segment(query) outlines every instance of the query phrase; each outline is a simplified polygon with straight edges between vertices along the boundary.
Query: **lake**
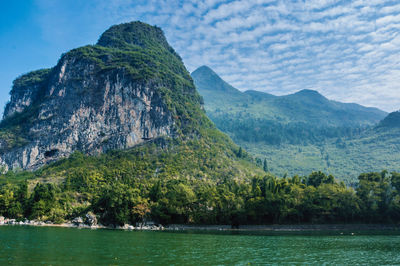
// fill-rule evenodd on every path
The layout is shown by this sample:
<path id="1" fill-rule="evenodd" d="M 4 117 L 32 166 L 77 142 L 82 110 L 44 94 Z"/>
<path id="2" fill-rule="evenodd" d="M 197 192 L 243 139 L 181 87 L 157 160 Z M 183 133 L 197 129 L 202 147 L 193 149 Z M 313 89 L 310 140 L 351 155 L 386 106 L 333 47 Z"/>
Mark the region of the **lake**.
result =
<path id="1" fill-rule="evenodd" d="M 340 231 L 320 232 L 283 233 L 273 232 L 201 232 L 195 231 L 175 232 L 165 231 L 159 232 L 145 231 L 97 230 L 69 228 L 17 226 L 0 226 L 0 265 L 42 264 L 61 265 L 142 265 L 146 264 L 167 265 L 222 265 L 285 264 L 400 264 L 400 236 L 398 232 L 352 232 L 344 232 L 342 235 Z"/>

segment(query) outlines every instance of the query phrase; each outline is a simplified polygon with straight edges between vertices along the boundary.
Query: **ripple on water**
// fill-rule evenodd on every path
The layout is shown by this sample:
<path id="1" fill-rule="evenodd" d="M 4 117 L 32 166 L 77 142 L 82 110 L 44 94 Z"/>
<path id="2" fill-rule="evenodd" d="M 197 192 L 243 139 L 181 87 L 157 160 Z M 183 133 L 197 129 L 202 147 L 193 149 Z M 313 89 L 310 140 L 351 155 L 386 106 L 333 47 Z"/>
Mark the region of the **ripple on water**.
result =
<path id="1" fill-rule="evenodd" d="M 224 233 L 193 233 L 121 231 L 113 230 L 79 230 L 68 228 L 63 228 L 8 226 L 2 226 L 0 230 L 0 265 L 7 264 L 56 264 L 60 265 L 91 264 L 107 265 L 112 264 L 122 265 L 126 264 L 191 265 L 219 265 L 234 264 L 238 265 L 259 264 L 400 264 L 400 236 L 387 234 L 355 235 L 335 233 L 330 232 L 325 235 L 323 233 L 303 235 L 275 235 Z"/>

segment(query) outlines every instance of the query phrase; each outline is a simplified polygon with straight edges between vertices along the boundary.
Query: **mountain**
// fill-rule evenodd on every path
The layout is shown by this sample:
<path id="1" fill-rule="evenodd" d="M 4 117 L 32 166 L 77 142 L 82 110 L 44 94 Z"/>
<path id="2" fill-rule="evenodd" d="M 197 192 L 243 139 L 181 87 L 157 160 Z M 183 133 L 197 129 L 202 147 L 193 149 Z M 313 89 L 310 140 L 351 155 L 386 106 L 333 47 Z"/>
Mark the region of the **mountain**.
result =
<path id="1" fill-rule="evenodd" d="M 134 22 L 113 26 L 102 34 L 96 45 L 90 45 L 74 49 L 62 55 L 56 67 L 31 72 L 21 76 L 14 81 L 10 101 L 5 108 L 4 117 L 0 124 L 0 163 L 5 171 L 12 169 L 34 170 L 78 152 L 88 155 L 99 155 L 109 151 L 133 148 L 152 147 L 155 159 L 158 152 L 166 153 L 170 149 L 173 154 L 183 147 L 196 146 L 196 153 L 190 152 L 189 156 L 200 156 L 201 160 L 208 161 L 202 153 L 207 153 L 214 158 L 216 162 L 223 161 L 234 174 L 247 167 L 241 167 L 236 156 L 238 149 L 229 138 L 218 131 L 202 110 L 202 99 L 196 90 L 191 77 L 184 66 L 180 57 L 167 42 L 161 29 L 141 22 Z M 194 167 L 190 172 L 195 172 L 198 168 Z M 204 175 L 209 169 L 202 169 Z M 210 149 L 210 141 L 214 145 Z"/>
<path id="2" fill-rule="evenodd" d="M 352 103 L 343 103 L 330 100 L 316 91 L 310 90 L 302 90 L 290 95 L 277 96 L 262 92 L 249 90 L 242 92 L 234 88 L 221 79 L 215 72 L 208 67 L 203 66 L 191 73 L 195 84 L 204 99 L 207 114 L 219 129 L 231 136 L 234 141 L 258 158 L 259 164 L 266 158 L 269 170 L 274 174 L 307 175 L 313 171 L 321 170 L 333 174 L 339 178 L 350 183 L 362 172 L 387 170 L 399 170 L 397 165 L 400 160 L 400 156 L 395 155 L 400 148 L 398 140 L 400 132 L 388 128 L 398 124 L 398 113 L 389 114 L 376 108 L 371 108 Z"/>
<path id="3" fill-rule="evenodd" d="M 379 123 L 379 127 L 397 128 L 399 128 L 400 126 L 400 111 L 396 111 L 391 113 L 386 117 Z"/>
<path id="4" fill-rule="evenodd" d="M 209 67 L 203 66 L 196 70 L 191 74 L 197 88 L 204 99 L 206 104 L 206 110 L 213 116 L 219 112 L 233 114 L 238 114 L 250 111 L 252 117 L 266 120 L 279 121 L 285 124 L 302 122 L 303 123 L 321 126 L 337 126 L 342 127 L 355 126 L 374 125 L 386 116 L 387 113 L 376 108 L 370 108 L 351 103 L 342 103 L 329 100 L 316 91 L 310 90 L 302 90 L 293 94 L 282 96 L 275 96 L 267 93 L 252 91 L 241 92 L 225 82 L 212 70 Z"/>
<path id="5" fill-rule="evenodd" d="M 240 94 L 240 91 L 239 91 L 223 80 L 212 70 L 209 67 L 205 66 L 201 66 L 192 73 L 192 77 L 193 77 L 196 83 L 196 87 L 200 90 L 212 90 L 215 92 L 219 91 L 221 92 L 225 92 L 233 95 L 238 94 Z"/>
<path id="6" fill-rule="evenodd" d="M 138 22 L 113 26 L 103 34 L 96 45 L 83 47 L 72 50 L 63 55 L 56 66 L 50 69 L 36 71 L 23 75 L 14 81 L 10 100 L 5 109 L 4 118 L 0 125 L 0 164 L 8 168 L 36 169 L 45 164 L 68 156 L 78 150 L 88 154 L 99 154 L 108 150 L 130 148 L 144 142 L 164 136 L 172 137 L 197 131 L 200 124 L 210 124 L 200 110 L 200 97 L 193 86 L 191 78 L 182 63 L 181 59 L 169 45 L 160 29 Z"/>
<path id="7" fill-rule="evenodd" d="M 293 94 L 281 96 L 276 96 L 262 92 L 250 91 L 241 92 L 229 85 L 208 67 L 203 66 L 193 72 L 192 76 L 197 87 L 205 102 L 205 108 L 209 117 L 215 122 L 219 129 L 227 133 L 237 142 L 243 141 L 262 142 L 275 145 L 290 144 L 304 144 L 324 141 L 328 138 L 349 136 L 357 134 L 366 127 L 375 125 L 388 114 L 378 109 L 365 107 L 351 103 L 343 103 L 329 100 L 316 91 L 310 90 L 303 90 Z"/>

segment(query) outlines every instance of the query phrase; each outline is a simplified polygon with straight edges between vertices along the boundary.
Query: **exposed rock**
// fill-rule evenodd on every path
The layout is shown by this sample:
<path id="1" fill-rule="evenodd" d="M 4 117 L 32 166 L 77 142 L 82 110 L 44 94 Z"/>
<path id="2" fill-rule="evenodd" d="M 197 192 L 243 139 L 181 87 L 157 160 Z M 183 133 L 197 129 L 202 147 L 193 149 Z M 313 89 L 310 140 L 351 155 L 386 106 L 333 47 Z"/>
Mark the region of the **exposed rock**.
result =
<path id="1" fill-rule="evenodd" d="M 13 142 L 0 136 L 0 164 L 3 172 L 12 169 L 23 169 L 34 170 L 48 163 L 70 155 L 76 150 L 91 155 L 98 154 L 111 149 L 125 149 L 162 136 L 173 137 L 177 116 L 173 115 L 162 93 L 162 89 L 175 90 L 174 83 L 168 84 L 160 79 L 145 74 L 135 75 L 141 65 L 134 65 L 137 55 L 124 51 L 142 46 L 143 51 L 150 48 L 136 41 L 128 42 L 132 36 L 140 35 L 143 29 L 154 33 L 149 41 L 164 49 L 162 56 L 182 62 L 180 58 L 167 43 L 160 29 L 138 22 L 115 26 L 105 32 L 97 45 L 75 49 L 65 54 L 54 68 L 32 72 L 17 79 L 11 92 L 11 100 L 5 108 L 4 119 L 0 125 L 0 130 L 13 132 L 15 125 L 23 130 L 15 134 Z M 120 46 L 121 41 L 115 41 L 115 30 L 123 31 L 127 26 L 130 35 L 123 40 L 125 47 Z M 194 88 L 188 87 L 187 95 L 193 95 L 200 98 Z M 85 48 L 100 54 L 92 57 L 85 54 Z M 183 70 L 189 81 L 189 76 L 182 63 L 182 69 L 177 67 L 180 75 Z M 113 60 L 122 53 L 124 64 Z M 150 64 L 140 57 L 144 64 Z M 159 59 L 149 58 L 154 61 Z M 120 53 L 114 52 L 120 49 Z"/>
<path id="2" fill-rule="evenodd" d="M 16 219 L 8 219 L 6 223 L 12 225 L 13 225 L 17 224 Z"/>
<path id="3" fill-rule="evenodd" d="M 4 164 L 11 168 L 36 169 L 46 163 L 69 155 L 77 149 L 90 154 L 96 154 L 111 149 L 129 148 L 146 140 L 165 135 L 170 135 L 173 122 L 160 97 L 155 86 L 151 84 L 139 84 L 127 78 L 124 69 L 98 76 L 91 70 L 95 67 L 89 63 L 83 62 L 73 59 L 63 59 L 59 68 L 53 72 L 51 85 L 46 92 L 47 100 L 41 103 L 38 113 L 37 121 L 29 129 L 32 141 L 23 147 L 1 154 L 0 164 Z M 85 97 L 82 97 L 82 91 L 89 90 L 85 92 Z M 57 81 L 55 77 L 61 77 Z M 19 109 L 13 108 L 14 112 Z"/>
<path id="4" fill-rule="evenodd" d="M 90 212 L 85 215 L 85 224 L 89 225 L 90 226 L 96 226 L 97 224 L 97 217 L 91 212 Z"/>
<path id="5" fill-rule="evenodd" d="M 83 217 L 77 217 L 73 219 L 72 222 L 74 225 L 79 226 L 83 224 L 84 222 L 82 218 Z"/>
<path id="6" fill-rule="evenodd" d="M 13 88 L 11 92 L 11 97 L 10 102 L 8 102 L 5 108 L 3 116 L 4 119 L 8 118 L 17 113 L 20 113 L 30 106 L 34 103 L 37 102 L 42 95 L 43 91 L 43 87 L 46 87 L 46 82 L 51 72 L 51 69 L 41 69 L 43 70 L 34 71 L 22 76 L 18 78 L 14 81 Z"/>

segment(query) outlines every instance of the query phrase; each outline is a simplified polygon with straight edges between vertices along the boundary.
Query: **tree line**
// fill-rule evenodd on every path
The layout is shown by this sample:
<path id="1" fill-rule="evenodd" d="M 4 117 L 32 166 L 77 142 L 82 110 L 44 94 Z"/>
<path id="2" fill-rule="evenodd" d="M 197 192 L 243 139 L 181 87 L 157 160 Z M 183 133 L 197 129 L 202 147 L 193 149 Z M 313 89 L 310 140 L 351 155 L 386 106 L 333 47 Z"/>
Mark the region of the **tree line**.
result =
<path id="1" fill-rule="evenodd" d="M 122 175 L 102 176 L 84 169 L 80 169 L 69 175 L 61 184 L 38 183 L 31 189 L 28 181 L 16 183 L 4 183 L 0 189 L 0 215 L 21 220 L 27 218 L 60 223 L 85 214 L 90 211 L 95 213 L 103 225 L 116 225 L 131 224 L 151 220 L 164 225 L 177 223 L 184 224 L 230 224 L 234 227 L 244 224 L 287 224 L 310 223 L 397 223 L 400 219 L 400 173 L 374 172 L 361 174 L 354 188 L 347 186 L 330 175 L 320 172 L 313 172 L 309 176 L 299 177 L 279 178 L 268 173 L 245 180 L 239 180 L 228 178 L 214 182 L 193 178 L 126 178 Z"/>

